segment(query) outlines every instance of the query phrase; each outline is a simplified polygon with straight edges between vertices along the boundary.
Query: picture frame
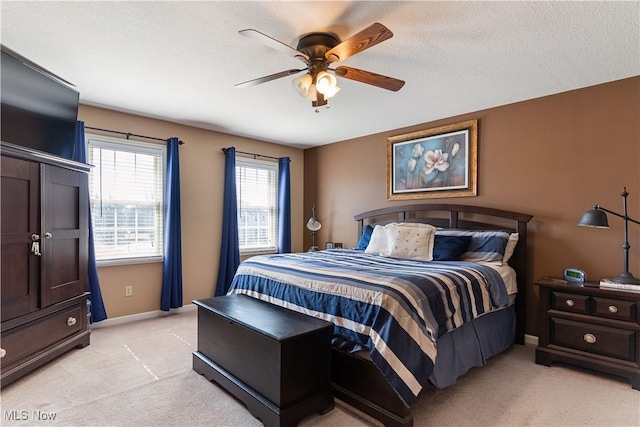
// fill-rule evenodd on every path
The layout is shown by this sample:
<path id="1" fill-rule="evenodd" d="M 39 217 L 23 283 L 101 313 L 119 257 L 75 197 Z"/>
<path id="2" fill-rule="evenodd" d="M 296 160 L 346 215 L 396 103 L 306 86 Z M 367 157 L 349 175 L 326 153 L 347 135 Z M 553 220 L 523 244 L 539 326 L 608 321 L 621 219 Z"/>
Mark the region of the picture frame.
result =
<path id="1" fill-rule="evenodd" d="M 334 243 L 332 242 L 326 242 L 325 245 L 325 249 L 334 249 Z"/>
<path id="2" fill-rule="evenodd" d="M 341 242 L 335 242 L 334 245 L 334 249 L 343 249 L 343 243 Z"/>
<path id="3" fill-rule="evenodd" d="M 402 200 L 426 198 L 466 197 L 477 196 L 477 119 L 391 137 L 387 138 L 387 200 Z"/>

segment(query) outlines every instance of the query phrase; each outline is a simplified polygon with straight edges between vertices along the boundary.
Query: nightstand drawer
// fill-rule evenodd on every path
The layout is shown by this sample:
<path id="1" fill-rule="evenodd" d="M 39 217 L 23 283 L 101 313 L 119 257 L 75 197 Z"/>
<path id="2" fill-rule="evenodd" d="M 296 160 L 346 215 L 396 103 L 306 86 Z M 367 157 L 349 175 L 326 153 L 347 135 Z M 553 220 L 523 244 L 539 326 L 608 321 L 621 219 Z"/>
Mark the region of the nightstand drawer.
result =
<path id="1" fill-rule="evenodd" d="M 636 303 L 631 301 L 623 301 L 611 299 L 594 297 L 595 305 L 595 310 L 594 314 L 598 316 L 634 322 L 637 320 L 637 310 Z"/>
<path id="2" fill-rule="evenodd" d="M 552 294 L 551 308 L 558 310 L 578 313 L 589 314 L 588 302 L 590 298 L 587 296 L 553 291 Z"/>
<path id="3" fill-rule="evenodd" d="M 553 344 L 574 349 L 628 361 L 636 361 L 635 347 L 636 332 L 629 330 L 618 329 L 604 326 L 562 319 L 550 318 L 550 342 Z"/>

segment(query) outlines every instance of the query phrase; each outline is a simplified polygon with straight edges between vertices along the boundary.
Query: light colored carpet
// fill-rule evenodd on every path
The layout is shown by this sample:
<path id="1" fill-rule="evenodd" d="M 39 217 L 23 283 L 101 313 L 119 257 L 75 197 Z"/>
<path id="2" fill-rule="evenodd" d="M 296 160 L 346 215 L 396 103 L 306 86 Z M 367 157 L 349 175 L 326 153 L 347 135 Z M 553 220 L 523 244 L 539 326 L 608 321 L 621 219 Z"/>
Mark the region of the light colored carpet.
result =
<path id="1" fill-rule="evenodd" d="M 194 310 L 153 319 L 93 329 L 90 347 L 75 349 L 5 388 L 0 393 L 2 415 L 0 425 L 131 426 L 258 426 L 263 425 L 248 413 L 243 405 L 216 385 L 192 370 L 192 352 L 197 348 L 197 316 Z M 474 369 L 461 378 L 456 385 L 443 390 L 428 388 L 414 409 L 415 426 L 640 426 L 640 391 L 633 390 L 626 380 L 559 365 L 544 367 L 534 363 L 534 345 L 516 346 L 494 358 L 484 367 Z M 312 415 L 301 422 L 300 426 L 376 426 L 380 424 L 337 400 L 335 409 L 324 415 Z"/>

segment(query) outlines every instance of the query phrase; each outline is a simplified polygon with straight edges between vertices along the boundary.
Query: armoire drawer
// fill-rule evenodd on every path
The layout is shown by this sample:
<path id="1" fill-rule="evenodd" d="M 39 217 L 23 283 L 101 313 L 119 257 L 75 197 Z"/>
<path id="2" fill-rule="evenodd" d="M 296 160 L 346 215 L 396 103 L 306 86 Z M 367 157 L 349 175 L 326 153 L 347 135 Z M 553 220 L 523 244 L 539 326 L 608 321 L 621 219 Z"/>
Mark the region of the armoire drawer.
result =
<path id="1" fill-rule="evenodd" d="M 61 341 L 81 331 L 85 321 L 83 307 L 87 303 L 83 300 L 81 304 L 75 305 L 7 331 L 2 334 L 1 341 L 2 350 L 0 352 L 2 373 L 13 367 L 14 363 L 19 363 L 26 358 L 31 356 L 38 352 L 43 351 Z"/>

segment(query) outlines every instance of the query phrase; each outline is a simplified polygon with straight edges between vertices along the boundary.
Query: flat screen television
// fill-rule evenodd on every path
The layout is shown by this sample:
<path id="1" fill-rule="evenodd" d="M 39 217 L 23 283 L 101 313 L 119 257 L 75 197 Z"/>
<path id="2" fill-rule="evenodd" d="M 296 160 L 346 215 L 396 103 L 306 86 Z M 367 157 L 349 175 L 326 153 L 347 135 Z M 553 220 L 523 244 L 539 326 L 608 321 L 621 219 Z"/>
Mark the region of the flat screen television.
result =
<path id="1" fill-rule="evenodd" d="M 73 85 L 51 73 L 2 45 L 0 68 L 1 86 L 0 90 L 1 106 L 1 123 L 0 136 L 2 141 L 73 160 L 79 98 L 79 93 Z"/>

